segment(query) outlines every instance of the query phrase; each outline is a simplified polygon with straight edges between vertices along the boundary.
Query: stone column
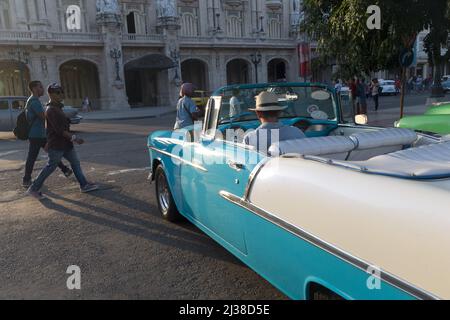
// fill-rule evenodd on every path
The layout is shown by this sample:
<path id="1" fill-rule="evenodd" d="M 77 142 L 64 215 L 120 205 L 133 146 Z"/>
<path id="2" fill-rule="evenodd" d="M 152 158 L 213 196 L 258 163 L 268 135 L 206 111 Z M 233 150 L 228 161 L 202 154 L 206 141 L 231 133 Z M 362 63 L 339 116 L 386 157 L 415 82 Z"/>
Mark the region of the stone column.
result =
<path id="1" fill-rule="evenodd" d="M 259 70 L 258 69 L 259 78 L 259 82 L 262 83 L 267 83 L 268 81 L 268 58 L 267 53 L 262 52 L 262 57 L 261 62 L 258 66 Z"/>
<path id="2" fill-rule="evenodd" d="M 130 109 L 126 93 L 125 82 L 123 58 L 122 41 L 122 34 L 121 29 L 122 23 L 120 14 L 110 13 L 105 13 L 99 12 L 97 16 L 97 23 L 104 38 L 103 62 L 103 74 L 105 83 L 102 87 L 104 88 L 101 93 L 102 96 L 100 100 L 102 109 L 115 110 L 126 110 Z"/>
<path id="3" fill-rule="evenodd" d="M 200 1 L 199 4 L 199 18 L 198 16 L 200 23 L 200 35 L 202 36 L 206 36 L 208 32 L 208 12 L 207 1 Z"/>
<path id="4" fill-rule="evenodd" d="M 38 0 L 37 3 L 38 3 L 38 7 L 37 9 L 39 13 L 39 15 L 40 21 L 44 22 L 46 25 L 48 22 L 48 17 L 45 8 L 44 0 Z"/>
<path id="5" fill-rule="evenodd" d="M 163 50 L 163 54 L 175 61 L 176 67 L 168 70 L 167 73 L 168 77 L 167 84 L 167 92 L 166 90 L 167 99 L 161 99 L 167 101 L 170 106 L 176 106 L 179 95 L 179 93 L 181 82 L 180 46 L 179 44 L 178 31 L 180 28 L 180 22 L 176 10 L 176 0 L 159 0 L 157 3 L 157 26 L 162 32 L 165 38 L 165 46 Z M 159 79 L 163 79 L 160 76 Z"/>
<path id="6" fill-rule="evenodd" d="M 19 29 L 27 29 L 27 19 L 26 10 L 25 6 L 26 6 L 25 0 L 16 0 L 11 2 L 15 6 L 16 18 L 16 24 Z"/>

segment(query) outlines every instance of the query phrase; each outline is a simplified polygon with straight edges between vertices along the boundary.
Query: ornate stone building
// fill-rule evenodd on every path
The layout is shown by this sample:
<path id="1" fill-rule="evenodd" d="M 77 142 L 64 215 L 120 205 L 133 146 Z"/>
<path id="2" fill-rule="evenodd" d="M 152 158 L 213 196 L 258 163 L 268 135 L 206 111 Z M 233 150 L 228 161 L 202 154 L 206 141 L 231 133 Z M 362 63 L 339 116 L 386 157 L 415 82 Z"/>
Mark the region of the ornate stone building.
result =
<path id="1" fill-rule="evenodd" d="M 109 109 L 123 109 L 132 106 L 174 106 L 181 82 L 193 82 L 201 89 L 210 91 L 227 84 L 254 82 L 270 82 L 284 80 L 298 80 L 298 44 L 299 0 L 96 0 L 0 0 L 0 95 L 21 95 L 26 93 L 25 84 L 32 79 L 38 79 L 45 83 L 61 82 L 66 89 L 66 104 L 79 106 L 83 97 L 88 96 L 96 108 Z"/>

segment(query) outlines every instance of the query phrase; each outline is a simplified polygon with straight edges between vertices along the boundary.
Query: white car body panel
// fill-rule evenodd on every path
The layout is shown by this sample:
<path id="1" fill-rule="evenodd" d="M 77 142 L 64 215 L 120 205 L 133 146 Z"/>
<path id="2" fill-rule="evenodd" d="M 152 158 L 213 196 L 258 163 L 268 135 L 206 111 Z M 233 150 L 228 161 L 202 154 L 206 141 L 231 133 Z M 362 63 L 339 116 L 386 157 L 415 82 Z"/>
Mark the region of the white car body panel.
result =
<path id="1" fill-rule="evenodd" d="M 254 205 L 358 258 L 440 298 L 450 299 L 450 286 L 444 275 L 448 275 L 450 268 L 450 208 L 450 179 L 438 181 L 416 181 L 362 173 L 326 164 L 299 158 L 273 158 L 266 163 L 253 182 L 249 198 Z"/>

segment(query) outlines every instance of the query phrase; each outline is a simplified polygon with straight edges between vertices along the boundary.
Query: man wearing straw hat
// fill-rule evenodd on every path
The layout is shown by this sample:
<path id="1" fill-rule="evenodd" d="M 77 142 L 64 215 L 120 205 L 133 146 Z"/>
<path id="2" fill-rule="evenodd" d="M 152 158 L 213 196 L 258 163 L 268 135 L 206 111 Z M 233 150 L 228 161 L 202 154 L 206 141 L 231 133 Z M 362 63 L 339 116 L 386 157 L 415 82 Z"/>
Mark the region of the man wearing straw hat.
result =
<path id="1" fill-rule="evenodd" d="M 301 139 L 306 138 L 305 134 L 298 128 L 291 126 L 286 126 L 279 122 L 279 113 L 287 108 L 279 105 L 277 96 L 275 93 L 263 91 L 256 98 L 256 109 L 250 109 L 248 110 L 255 111 L 262 124 L 257 129 L 246 134 L 244 138 L 244 144 L 254 146 L 260 152 L 267 154 L 269 149 L 272 144 L 280 141 Z"/>

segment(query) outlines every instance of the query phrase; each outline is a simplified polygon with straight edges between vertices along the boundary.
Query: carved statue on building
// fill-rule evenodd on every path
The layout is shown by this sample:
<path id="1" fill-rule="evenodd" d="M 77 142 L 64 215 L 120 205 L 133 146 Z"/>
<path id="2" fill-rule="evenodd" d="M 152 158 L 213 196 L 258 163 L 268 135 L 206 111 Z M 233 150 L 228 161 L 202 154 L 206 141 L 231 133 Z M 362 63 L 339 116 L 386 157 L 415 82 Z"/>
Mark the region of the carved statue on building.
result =
<path id="1" fill-rule="evenodd" d="M 96 2 L 97 10 L 97 14 L 120 14 L 120 12 L 119 5 L 117 0 L 97 0 Z"/>
<path id="2" fill-rule="evenodd" d="M 177 17 L 176 2 L 175 0 L 157 0 L 157 8 L 158 18 L 165 17 Z"/>

